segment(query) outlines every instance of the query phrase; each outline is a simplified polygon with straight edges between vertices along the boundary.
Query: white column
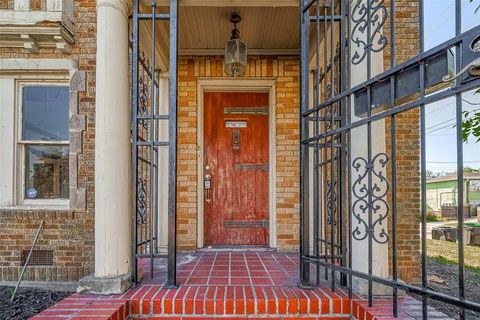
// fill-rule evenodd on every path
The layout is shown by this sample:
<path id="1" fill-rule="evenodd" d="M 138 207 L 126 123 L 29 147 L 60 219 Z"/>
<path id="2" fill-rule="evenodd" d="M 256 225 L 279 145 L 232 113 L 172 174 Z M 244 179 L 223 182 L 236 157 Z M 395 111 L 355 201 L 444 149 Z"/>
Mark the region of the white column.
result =
<path id="1" fill-rule="evenodd" d="M 158 197 L 159 201 L 158 206 L 158 247 L 160 253 L 167 253 L 168 245 L 168 179 L 164 178 L 168 175 L 168 147 L 159 147 L 158 160 Z M 168 108 L 169 76 L 168 71 L 164 73 L 161 73 L 158 79 L 159 87 L 157 98 L 158 114 L 168 114 Z M 168 141 L 168 121 L 160 121 L 158 132 L 158 140 Z"/>
<path id="2" fill-rule="evenodd" d="M 368 57 L 360 58 L 368 49 L 361 44 L 355 43 L 355 39 L 368 43 L 367 29 L 355 28 L 356 23 L 352 21 L 350 25 L 351 37 L 350 41 L 351 53 L 350 59 L 351 79 L 350 87 L 355 87 L 368 79 Z M 359 207 L 365 203 L 359 202 L 357 206 L 352 209 L 352 229 L 359 228 L 359 234 L 352 238 L 352 268 L 357 271 L 368 273 L 368 257 L 369 245 L 368 236 L 362 240 L 357 240 L 364 237 L 366 230 L 364 225 L 358 222 L 354 215 L 359 213 L 364 221 L 368 223 L 368 210 L 364 214 Z M 365 170 L 365 163 L 360 158 L 368 160 L 368 134 L 367 124 L 351 130 L 351 155 L 352 163 L 350 163 L 352 182 L 352 188 L 356 188 L 354 183 Z M 388 263 L 388 243 L 383 244 L 372 240 L 372 274 L 379 277 L 388 278 L 389 274 Z M 385 121 L 382 119 L 371 124 L 371 160 L 377 155 L 386 152 L 385 129 Z M 384 71 L 384 50 L 377 52 L 371 51 L 370 78 Z M 367 281 L 354 277 L 353 286 L 355 293 L 365 294 L 369 291 Z M 381 225 L 377 224 L 373 232 L 382 243 L 385 238 L 379 236 L 383 230 L 388 233 L 387 218 Z M 349 19 L 359 19 L 362 14 L 361 7 L 366 5 L 367 0 L 363 0 L 360 6 L 353 8 Z M 359 192 L 357 187 L 357 195 L 351 189 L 352 205 L 357 201 L 368 200 L 364 192 Z M 392 291 L 383 286 L 373 283 L 373 294 L 388 294 Z M 386 185 L 380 181 L 373 173 L 371 186 L 376 184 L 381 191 L 386 191 Z M 384 176 L 387 177 L 387 168 L 382 168 L 379 160 L 373 163 L 377 172 L 381 170 Z M 367 116 L 367 114 L 357 115 L 352 111 L 351 122 L 353 123 Z M 359 181 L 359 186 L 368 184 L 368 176 Z M 375 41 L 382 35 L 378 33 L 371 42 L 377 47 L 379 43 Z M 353 166 L 358 163 L 362 164 L 358 171 Z M 372 212 L 373 222 L 379 216 Z M 352 96 L 353 110 L 356 102 Z M 386 214 L 385 210 L 380 209 L 381 213 Z M 376 196 L 382 192 L 376 191 Z M 387 201 L 386 194 L 383 200 Z M 386 166 L 390 166 L 389 160 Z M 356 63 L 352 63 L 354 59 Z"/>
<path id="3" fill-rule="evenodd" d="M 131 206 L 131 159 L 129 85 L 128 26 L 128 15 L 130 7 L 129 0 L 97 0 L 97 45 L 96 68 L 96 116 L 95 139 L 95 278 L 109 278 L 123 276 L 129 276 L 131 269 L 131 230 L 130 226 Z"/>

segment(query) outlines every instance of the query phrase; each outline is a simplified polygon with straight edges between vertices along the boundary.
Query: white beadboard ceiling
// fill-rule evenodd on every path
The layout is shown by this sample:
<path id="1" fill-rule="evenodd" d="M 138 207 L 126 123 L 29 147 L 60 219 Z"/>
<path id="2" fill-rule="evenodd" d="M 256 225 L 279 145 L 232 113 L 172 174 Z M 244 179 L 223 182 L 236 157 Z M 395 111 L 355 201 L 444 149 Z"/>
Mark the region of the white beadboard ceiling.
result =
<path id="1" fill-rule="evenodd" d="M 241 33 L 241 38 L 247 45 L 251 53 L 256 53 L 273 54 L 298 52 L 299 44 L 299 17 L 298 8 L 294 7 L 241 7 L 237 9 L 243 19 L 237 26 Z M 235 8 L 229 7 L 200 7 L 182 6 L 179 10 L 179 51 L 186 53 L 204 53 L 222 53 L 226 42 L 230 37 L 232 25 L 228 20 Z"/>
<path id="2" fill-rule="evenodd" d="M 241 39 L 247 44 L 249 55 L 286 55 L 299 54 L 299 12 L 298 6 L 292 6 L 284 1 L 281 6 L 239 6 L 235 7 L 229 6 L 200 6 L 180 5 L 179 10 L 179 28 L 178 32 L 179 48 L 179 55 L 216 55 L 223 54 L 226 42 L 230 37 L 233 26 L 229 21 L 231 13 L 236 10 L 240 13 L 242 20 L 237 26 L 240 31 Z M 156 43 L 156 66 L 163 71 L 167 70 L 168 58 L 168 21 L 159 21 L 155 23 Z M 140 47 L 147 57 L 151 58 L 151 46 L 150 42 L 152 26 L 149 21 L 140 22 Z M 147 8 L 143 7 L 142 12 L 149 12 Z M 165 12 L 167 8 L 160 8 L 160 12 Z"/>

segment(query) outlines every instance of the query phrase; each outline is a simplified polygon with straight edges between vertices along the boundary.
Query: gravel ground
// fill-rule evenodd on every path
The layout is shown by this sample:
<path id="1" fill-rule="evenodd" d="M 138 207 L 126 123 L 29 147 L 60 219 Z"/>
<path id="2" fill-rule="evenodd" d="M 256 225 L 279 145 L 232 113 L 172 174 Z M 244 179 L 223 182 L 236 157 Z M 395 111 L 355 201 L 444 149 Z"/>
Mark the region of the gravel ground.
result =
<path id="1" fill-rule="evenodd" d="M 458 266 L 435 258 L 427 257 L 428 270 L 428 287 L 433 290 L 453 296 L 458 296 Z M 480 273 L 476 270 L 465 268 L 465 295 L 468 301 L 480 302 Z M 456 307 L 430 299 L 429 300 L 429 305 L 442 312 L 452 317 L 452 319 L 459 319 L 459 309 Z M 480 319 L 480 314 L 468 311 L 466 313 L 466 319 Z"/>
<path id="2" fill-rule="evenodd" d="M 11 295 L 14 289 L 15 288 L 0 286 L 0 320 L 22 320 L 31 317 L 53 305 L 71 294 L 71 292 L 47 291 L 38 289 L 20 288 L 17 292 L 15 300 L 11 301 Z"/>

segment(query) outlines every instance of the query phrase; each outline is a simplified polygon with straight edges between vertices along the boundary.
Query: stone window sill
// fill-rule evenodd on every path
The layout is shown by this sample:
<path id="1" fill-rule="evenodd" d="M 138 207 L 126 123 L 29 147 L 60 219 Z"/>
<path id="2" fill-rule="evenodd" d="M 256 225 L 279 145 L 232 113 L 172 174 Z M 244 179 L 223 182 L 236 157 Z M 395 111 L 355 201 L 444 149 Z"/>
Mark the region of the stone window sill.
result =
<path id="1" fill-rule="evenodd" d="M 37 205 L 26 205 L 8 206 L 0 207 L 0 211 L 52 211 L 68 211 L 70 210 L 69 205 L 59 205 L 43 204 L 39 204 Z"/>

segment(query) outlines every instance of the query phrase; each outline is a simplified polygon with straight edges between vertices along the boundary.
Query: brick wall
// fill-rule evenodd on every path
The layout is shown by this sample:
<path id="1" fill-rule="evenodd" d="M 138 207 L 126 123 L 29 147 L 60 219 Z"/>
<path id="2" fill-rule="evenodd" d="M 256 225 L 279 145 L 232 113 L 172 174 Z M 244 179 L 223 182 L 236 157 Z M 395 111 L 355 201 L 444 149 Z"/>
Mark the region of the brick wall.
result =
<path id="1" fill-rule="evenodd" d="M 31 0 L 30 2 L 31 10 L 46 10 L 46 1 L 44 0 Z"/>
<path id="2" fill-rule="evenodd" d="M 13 1 L 11 0 L 0 0 L 0 9 L 8 9 L 13 8 Z"/>
<path id="3" fill-rule="evenodd" d="M 71 52 L 65 54 L 53 49 L 41 49 L 38 53 L 34 54 L 22 49 L 8 48 L 0 48 L 0 58 L 29 58 L 34 59 L 51 58 L 78 59 L 79 69 L 85 71 L 87 80 L 85 92 L 79 92 L 78 106 L 80 115 L 86 115 L 86 129 L 83 134 L 82 152 L 78 158 L 78 188 L 86 188 L 87 204 L 87 210 L 75 212 L 39 210 L 0 210 L 0 281 L 16 280 L 19 273 L 20 258 L 21 250 L 29 250 L 31 242 L 41 220 L 45 220 L 45 225 L 40 237 L 37 249 L 44 250 L 54 250 L 54 267 L 29 267 L 23 280 L 50 281 L 73 281 L 93 272 L 94 260 L 94 158 L 95 90 L 96 18 L 96 0 L 74 1 L 74 21 L 75 42 L 71 47 Z"/>
<path id="4" fill-rule="evenodd" d="M 245 79 L 271 78 L 276 80 L 276 161 L 277 181 L 276 188 L 277 245 L 280 250 L 298 250 L 299 238 L 299 107 L 299 62 L 298 57 L 254 57 L 250 56 Z M 178 150 L 178 219 L 177 225 L 178 243 L 180 250 L 195 250 L 197 235 L 197 106 L 197 78 L 202 77 L 222 78 L 227 76 L 223 71 L 223 57 L 180 57 L 179 62 L 179 73 Z"/>
<path id="5" fill-rule="evenodd" d="M 419 110 L 414 109 L 396 116 L 396 136 L 397 198 L 397 222 L 396 226 L 397 234 L 397 259 L 398 275 L 400 279 L 409 282 L 419 277 L 420 273 L 420 233 L 419 229 L 420 219 L 420 135 Z M 395 57 L 397 65 L 419 54 L 419 9 L 417 1 L 397 0 L 395 4 Z M 386 131 L 387 153 L 391 153 L 391 137 L 390 133 L 391 123 L 387 117 L 386 122 Z M 388 44 L 384 55 L 385 71 L 390 68 L 390 49 Z M 390 209 L 389 224 L 389 234 L 392 234 L 391 210 Z M 386 35 L 390 41 L 389 28 L 384 28 Z M 391 182 L 391 167 L 389 167 L 388 174 Z M 390 238 L 390 268 L 391 264 L 391 236 Z M 384 5 L 389 8 L 390 4 L 387 0 Z M 390 23 L 388 19 L 386 26 Z M 389 201 L 391 205 L 391 195 Z"/>
<path id="6" fill-rule="evenodd" d="M 55 212 L 37 211 L 11 211 L 0 214 L 0 261 L 1 281 L 15 281 L 21 271 L 20 262 L 22 250 L 29 250 L 41 220 L 45 220 L 44 227 L 38 241 L 36 249 L 41 250 L 54 250 L 53 262 L 54 266 L 50 267 L 28 267 L 23 280 L 40 281 L 76 281 L 81 277 L 93 272 L 93 251 L 94 241 L 92 232 L 94 224 L 91 214 L 62 211 Z"/>
<path id="7" fill-rule="evenodd" d="M 397 264 L 398 276 L 403 280 L 408 282 L 416 279 L 420 274 L 420 203 L 420 151 L 419 112 L 417 108 L 397 115 L 395 118 L 396 124 L 396 166 L 397 170 L 396 181 L 396 213 L 397 221 L 396 225 L 397 237 Z M 392 223 L 391 218 L 392 210 L 392 206 L 390 206 L 389 229 L 389 234 L 392 235 Z M 386 133 L 387 145 L 387 150 L 391 151 L 390 134 Z M 386 130 L 390 130 L 390 121 L 386 121 Z M 390 249 L 392 244 L 390 235 Z M 391 178 L 391 170 L 388 173 Z M 390 255 L 390 267 L 392 261 Z M 392 204 L 390 196 L 390 204 Z"/>

